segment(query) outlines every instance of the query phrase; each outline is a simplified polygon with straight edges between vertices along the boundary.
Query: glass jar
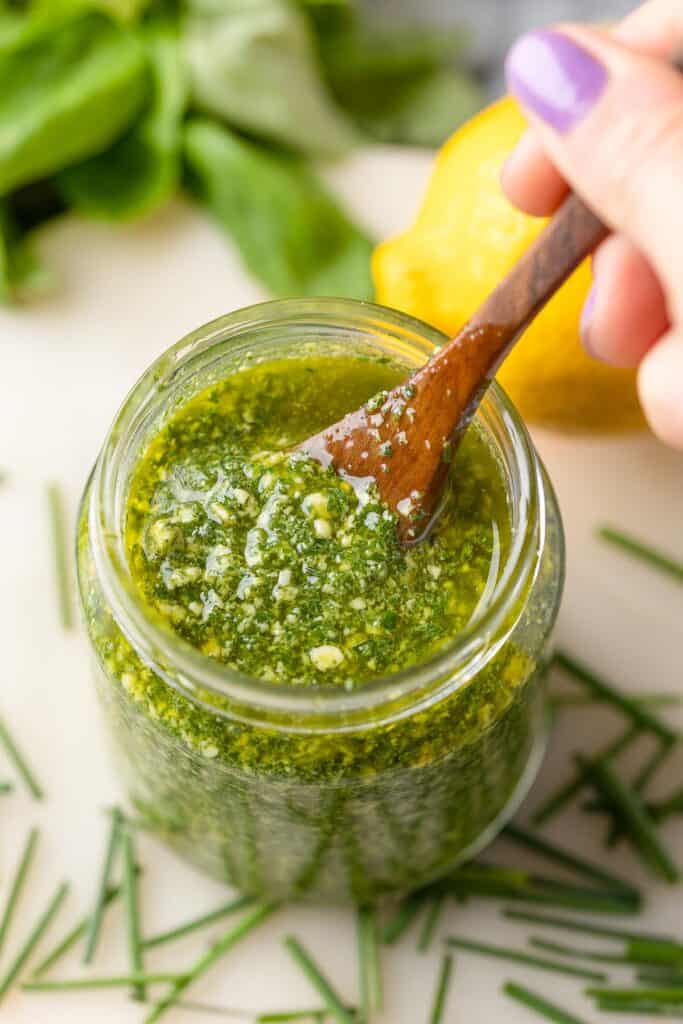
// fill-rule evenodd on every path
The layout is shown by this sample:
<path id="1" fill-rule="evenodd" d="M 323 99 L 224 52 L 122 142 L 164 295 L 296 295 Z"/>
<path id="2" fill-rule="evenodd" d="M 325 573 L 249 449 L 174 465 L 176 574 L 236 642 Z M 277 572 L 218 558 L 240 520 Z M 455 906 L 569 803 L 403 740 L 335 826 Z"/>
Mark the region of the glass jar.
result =
<path id="1" fill-rule="evenodd" d="M 491 840 L 520 803 L 535 776 L 544 748 L 546 721 L 542 678 L 563 580 L 563 537 L 555 496 L 524 427 L 502 391 L 494 383 L 474 421 L 496 454 L 507 486 L 512 540 L 468 626 L 427 662 L 348 691 L 328 688 L 312 689 L 251 679 L 200 654 L 156 620 L 137 595 L 126 561 L 123 533 L 128 485 L 140 453 L 172 411 L 208 385 L 255 362 L 296 355 L 313 345 L 318 353 L 379 352 L 413 369 L 445 338 L 425 324 L 386 308 L 344 300 L 317 299 L 266 303 L 227 315 L 184 338 L 159 358 L 137 383 L 120 409 L 84 492 L 78 538 L 80 595 L 95 663 L 97 684 L 116 760 L 137 815 L 183 856 L 208 873 L 247 892 L 281 898 L 370 901 L 385 893 L 411 890 L 445 873 Z"/>

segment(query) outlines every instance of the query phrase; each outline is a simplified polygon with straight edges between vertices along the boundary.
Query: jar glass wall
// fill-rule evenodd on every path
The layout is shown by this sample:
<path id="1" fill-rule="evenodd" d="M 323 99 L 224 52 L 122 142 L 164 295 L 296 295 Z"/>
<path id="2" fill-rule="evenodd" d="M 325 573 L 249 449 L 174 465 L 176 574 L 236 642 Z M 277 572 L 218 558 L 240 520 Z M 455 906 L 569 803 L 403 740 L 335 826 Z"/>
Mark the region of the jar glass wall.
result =
<path id="1" fill-rule="evenodd" d="M 207 386 L 256 363 L 305 353 L 385 355 L 411 369 L 423 362 L 444 337 L 426 325 L 388 309 L 339 299 L 270 302 L 231 314 L 193 333 L 166 352 L 138 382 L 119 412 L 94 469 L 83 498 L 78 537 L 79 590 L 96 669 L 97 685 L 116 761 L 137 815 L 181 854 L 208 873 L 248 892 L 286 898 L 369 901 L 385 893 L 407 891 L 438 877 L 489 841 L 514 811 L 530 785 L 542 755 L 546 727 L 542 677 L 562 586 L 564 553 L 560 519 L 552 489 L 521 422 L 501 391 L 492 385 L 472 428 L 480 431 L 495 454 L 506 483 L 512 539 L 467 628 L 443 645 L 429 661 L 352 689 L 305 688 L 250 679 L 194 650 L 157 620 L 140 599 L 127 564 L 123 537 L 128 486 L 142 450 L 172 413 Z"/>

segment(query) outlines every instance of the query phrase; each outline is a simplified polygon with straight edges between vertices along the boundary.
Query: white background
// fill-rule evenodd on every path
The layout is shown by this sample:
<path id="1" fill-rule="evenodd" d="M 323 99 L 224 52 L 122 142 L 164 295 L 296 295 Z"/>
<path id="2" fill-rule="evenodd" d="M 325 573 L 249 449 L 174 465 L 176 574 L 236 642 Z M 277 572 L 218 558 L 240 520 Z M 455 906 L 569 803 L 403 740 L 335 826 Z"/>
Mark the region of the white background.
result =
<path id="1" fill-rule="evenodd" d="M 44 487 L 49 478 L 62 482 L 73 518 L 82 485 L 117 406 L 138 375 L 164 348 L 201 322 L 264 297 L 216 230 L 186 205 L 177 204 L 147 223 L 123 229 L 71 220 L 54 225 L 44 236 L 45 256 L 64 279 L 57 296 L 21 311 L 0 312 L 0 463 L 12 476 L 0 493 L 0 614 L 3 660 L 0 682 L 0 709 L 24 744 L 49 797 L 38 805 L 20 791 L 0 799 L 0 908 L 29 826 L 39 822 L 43 835 L 30 883 L 0 962 L 1 971 L 62 878 L 71 879 L 73 892 L 42 948 L 45 953 L 91 904 L 105 836 L 104 808 L 122 797 L 106 757 L 81 629 L 66 634 L 58 625 Z M 645 436 L 622 440 L 575 439 L 536 431 L 535 437 L 558 491 L 567 530 L 569 574 L 558 634 L 564 645 L 631 690 L 683 690 L 683 588 L 593 540 L 593 526 L 604 518 L 637 532 L 683 559 L 683 459 Z M 289 909 L 237 948 L 192 993 L 193 998 L 257 1010 L 314 1005 L 319 1002 L 280 946 L 283 933 L 295 932 L 316 954 L 347 1000 L 356 1000 L 355 953 L 351 915 L 343 910 Z M 419 200 L 431 159 L 428 154 L 382 149 L 359 154 L 327 175 L 358 216 L 381 238 L 407 224 Z M 501 980 L 511 977 L 532 986 L 593 1022 L 597 1016 L 580 994 L 580 982 L 461 954 L 445 1021 L 521 1024 L 532 1016 L 500 995 Z M 225 901 L 225 890 L 195 874 L 154 842 L 142 839 L 144 927 L 150 934 Z M 0 1020 L 20 1024 L 135 1024 L 145 1013 L 122 992 L 45 995 L 13 993 L 0 1006 Z M 682 891 L 646 881 L 627 850 L 605 856 L 601 843 L 603 830 L 596 820 L 571 812 L 555 823 L 549 834 L 648 885 L 649 907 L 641 925 L 681 934 Z M 416 1024 L 427 1019 L 440 953 L 416 954 L 414 932 L 385 957 L 386 1012 L 382 1024 Z M 590 749 L 620 726 L 608 712 L 586 709 L 565 713 L 530 801 L 536 801 L 567 772 L 567 750 Z M 523 945 L 528 930 L 501 921 L 496 905 L 480 903 L 451 908 L 442 931 Z M 179 969 L 192 962 L 223 925 L 149 955 L 149 969 Z M 95 973 L 126 971 L 126 954 L 119 908 L 111 908 Z M 683 863 L 683 826 L 671 825 L 666 838 Z M 681 782 L 681 759 L 660 782 L 663 793 Z M 183 1024 L 213 1019 L 176 1010 L 167 1019 Z M 81 969 L 76 955 L 59 967 L 60 976 L 75 976 Z M 614 981 L 627 981 L 629 974 L 614 970 Z M 497 860 L 510 853 L 500 845 Z"/>

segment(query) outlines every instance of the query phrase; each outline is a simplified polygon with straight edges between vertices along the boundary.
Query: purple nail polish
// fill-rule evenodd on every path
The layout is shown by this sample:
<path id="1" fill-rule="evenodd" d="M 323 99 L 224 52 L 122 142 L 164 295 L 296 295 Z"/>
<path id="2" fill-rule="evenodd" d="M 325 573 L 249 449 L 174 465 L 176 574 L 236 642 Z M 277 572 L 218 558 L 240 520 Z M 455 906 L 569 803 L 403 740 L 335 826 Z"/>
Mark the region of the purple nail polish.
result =
<path id="1" fill-rule="evenodd" d="M 582 310 L 580 322 L 580 331 L 582 343 L 588 354 L 595 357 L 595 353 L 591 343 L 590 330 L 596 299 L 596 282 L 594 282 L 591 287 Z"/>
<path id="2" fill-rule="evenodd" d="M 565 133 L 583 118 L 600 96 L 607 82 L 607 72 L 603 64 L 569 37 L 555 31 L 540 31 L 522 36 L 512 47 L 506 60 L 506 73 L 509 89 L 521 104 L 537 115 L 558 132 Z"/>

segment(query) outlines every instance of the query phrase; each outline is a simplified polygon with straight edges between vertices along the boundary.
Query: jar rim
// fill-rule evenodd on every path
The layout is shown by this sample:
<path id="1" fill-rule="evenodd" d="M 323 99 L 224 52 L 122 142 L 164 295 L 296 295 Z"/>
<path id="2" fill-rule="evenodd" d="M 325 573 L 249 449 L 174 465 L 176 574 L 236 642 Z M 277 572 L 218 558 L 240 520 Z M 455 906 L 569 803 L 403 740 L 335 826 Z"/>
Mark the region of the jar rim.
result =
<path id="1" fill-rule="evenodd" d="M 522 594 L 532 585 L 540 569 L 545 537 L 545 485 L 541 464 L 526 429 L 510 400 L 494 380 L 474 419 L 503 458 L 515 499 L 511 545 L 491 592 L 465 628 L 442 646 L 426 661 L 377 678 L 350 692 L 338 687 L 306 687 L 257 679 L 206 656 L 177 635 L 143 602 L 134 584 L 125 553 L 122 528 L 127 488 L 123 462 L 126 448 L 164 389 L 177 387 L 184 374 L 217 345 L 248 340 L 249 333 L 267 326 L 280 330 L 308 328 L 343 333 L 352 331 L 372 344 L 393 340 L 404 354 L 411 353 L 416 366 L 448 337 L 412 316 L 367 301 L 316 298 L 275 300 L 246 307 L 213 320 L 180 339 L 157 358 L 132 387 L 116 415 L 94 468 L 87 514 L 96 571 L 115 620 L 142 660 L 170 685 L 211 712 L 232 719 L 290 731 L 330 731 L 371 727 L 420 711 L 471 680 L 502 646 L 523 612 Z"/>

